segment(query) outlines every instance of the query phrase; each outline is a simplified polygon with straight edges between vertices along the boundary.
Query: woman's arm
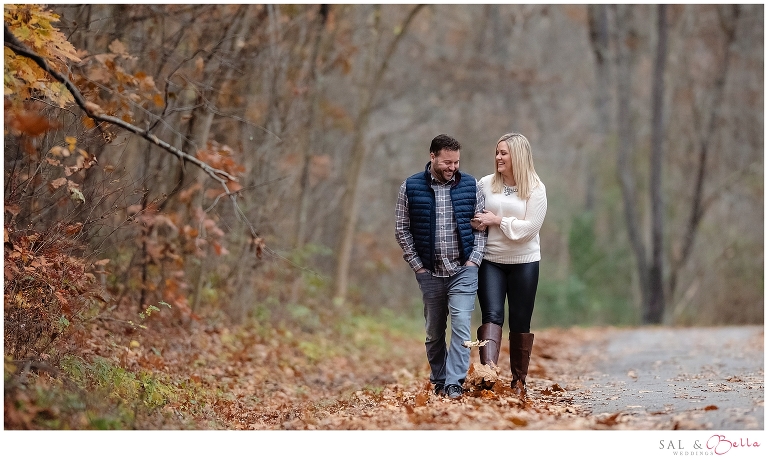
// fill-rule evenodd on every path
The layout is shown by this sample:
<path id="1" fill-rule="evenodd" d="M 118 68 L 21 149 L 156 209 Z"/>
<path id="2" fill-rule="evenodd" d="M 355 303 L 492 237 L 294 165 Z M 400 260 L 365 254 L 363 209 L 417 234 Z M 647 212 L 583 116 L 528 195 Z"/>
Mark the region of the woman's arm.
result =
<path id="1" fill-rule="evenodd" d="M 547 209 L 547 201 L 545 187 L 540 183 L 533 191 L 528 201 L 527 206 L 525 219 L 520 219 L 513 217 L 496 218 L 500 220 L 499 226 L 504 235 L 512 241 L 525 242 L 532 240 L 539 233 L 545 217 Z"/>

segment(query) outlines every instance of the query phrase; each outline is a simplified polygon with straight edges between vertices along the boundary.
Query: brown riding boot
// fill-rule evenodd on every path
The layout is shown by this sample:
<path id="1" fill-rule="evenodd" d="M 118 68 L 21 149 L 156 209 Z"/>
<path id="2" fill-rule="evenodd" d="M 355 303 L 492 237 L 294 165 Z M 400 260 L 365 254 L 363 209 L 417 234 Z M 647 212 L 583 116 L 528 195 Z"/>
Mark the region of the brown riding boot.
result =
<path id="1" fill-rule="evenodd" d="M 510 333 L 510 365 L 512 376 L 512 381 L 511 386 L 514 392 L 523 399 L 527 396 L 526 381 L 534 337 L 533 333 Z"/>
<path id="2" fill-rule="evenodd" d="M 487 341 L 487 343 L 479 348 L 479 355 L 481 364 L 486 365 L 490 368 L 490 372 L 484 371 L 480 386 L 485 389 L 489 390 L 493 388 L 498 379 L 498 361 L 502 336 L 502 327 L 493 323 L 484 323 L 477 330 L 477 338 L 481 341 Z"/>
<path id="3" fill-rule="evenodd" d="M 479 348 L 479 355 L 481 364 L 488 364 L 493 363 L 491 367 L 495 367 L 498 365 L 498 361 L 500 350 L 500 344 L 502 337 L 502 327 L 493 323 L 484 323 L 477 330 L 477 338 L 481 341 L 488 341 L 485 345 Z"/>

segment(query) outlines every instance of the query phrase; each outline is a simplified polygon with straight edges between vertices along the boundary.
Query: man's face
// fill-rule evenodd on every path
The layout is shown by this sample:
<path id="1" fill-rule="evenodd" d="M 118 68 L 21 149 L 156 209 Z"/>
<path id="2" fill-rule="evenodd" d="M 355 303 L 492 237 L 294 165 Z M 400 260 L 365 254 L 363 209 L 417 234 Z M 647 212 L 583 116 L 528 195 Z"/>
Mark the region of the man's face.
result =
<path id="1" fill-rule="evenodd" d="M 446 182 L 453 178 L 455 172 L 459 169 L 460 151 L 458 150 L 453 150 L 441 149 L 438 154 L 430 153 L 432 164 L 432 172 L 435 177 L 442 182 Z"/>

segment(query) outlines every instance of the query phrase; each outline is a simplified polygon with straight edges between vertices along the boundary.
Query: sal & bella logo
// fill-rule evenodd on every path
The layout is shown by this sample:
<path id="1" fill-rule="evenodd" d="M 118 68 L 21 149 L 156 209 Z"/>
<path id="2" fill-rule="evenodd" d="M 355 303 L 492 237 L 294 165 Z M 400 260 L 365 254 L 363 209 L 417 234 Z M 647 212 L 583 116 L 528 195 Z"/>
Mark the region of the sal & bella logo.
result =
<path id="1" fill-rule="evenodd" d="M 691 446 L 692 449 L 688 449 L 682 439 L 674 440 L 659 440 L 659 450 L 671 451 L 675 455 L 681 456 L 702 455 L 724 455 L 736 449 L 746 448 L 759 448 L 761 444 L 756 441 L 750 441 L 749 438 L 739 438 L 738 441 L 732 440 L 723 435 L 718 434 L 714 434 L 703 443 L 699 440 L 694 440 Z"/>

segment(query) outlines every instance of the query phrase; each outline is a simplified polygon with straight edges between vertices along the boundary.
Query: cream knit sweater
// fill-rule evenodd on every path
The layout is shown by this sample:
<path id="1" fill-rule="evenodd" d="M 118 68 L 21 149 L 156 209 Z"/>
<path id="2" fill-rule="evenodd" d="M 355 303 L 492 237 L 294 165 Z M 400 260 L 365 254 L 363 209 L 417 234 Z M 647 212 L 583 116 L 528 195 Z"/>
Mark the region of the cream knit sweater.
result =
<path id="1" fill-rule="evenodd" d="M 502 225 L 489 227 L 484 259 L 492 262 L 506 264 L 518 264 L 539 261 L 541 257 L 539 241 L 539 232 L 545 217 L 547 208 L 546 188 L 542 182 L 533 189 L 530 198 L 526 201 L 519 198 L 516 191 L 507 197 L 502 193 L 491 193 L 491 180 L 494 175 L 487 175 L 480 180 L 479 184 L 485 197 L 485 209 L 502 218 Z"/>

